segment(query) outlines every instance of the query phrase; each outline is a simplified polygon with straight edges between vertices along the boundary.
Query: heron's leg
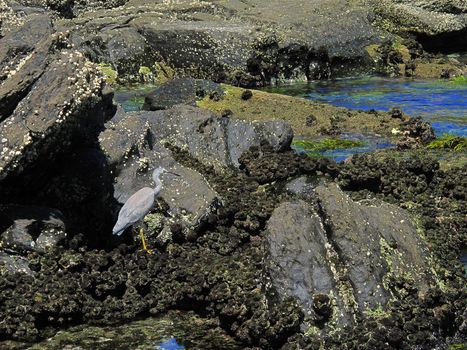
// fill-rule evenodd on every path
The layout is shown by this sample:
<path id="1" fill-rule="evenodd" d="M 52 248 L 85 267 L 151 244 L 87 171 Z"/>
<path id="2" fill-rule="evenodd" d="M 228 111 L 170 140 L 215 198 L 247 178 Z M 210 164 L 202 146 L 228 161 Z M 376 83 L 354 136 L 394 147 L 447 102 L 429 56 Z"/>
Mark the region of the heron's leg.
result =
<path id="1" fill-rule="evenodd" d="M 146 243 L 145 237 L 144 236 L 144 232 L 143 228 L 140 228 L 140 236 L 142 241 L 143 249 L 144 250 L 149 254 L 153 254 L 153 251 L 150 249 L 148 247 Z"/>

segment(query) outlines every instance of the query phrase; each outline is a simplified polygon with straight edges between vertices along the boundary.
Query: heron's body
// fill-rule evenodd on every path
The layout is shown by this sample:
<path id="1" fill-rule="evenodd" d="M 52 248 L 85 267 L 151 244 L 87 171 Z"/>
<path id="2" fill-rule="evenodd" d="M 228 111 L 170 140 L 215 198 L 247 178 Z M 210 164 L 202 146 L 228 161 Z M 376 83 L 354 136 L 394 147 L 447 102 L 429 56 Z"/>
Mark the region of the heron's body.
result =
<path id="1" fill-rule="evenodd" d="M 162 183 L 159 176 L 163 173 L 170 173 L 174 175 L 179 176 L 178 174 L 172 173 L 161 167 L 155 169 L 152 175 L 152 178 L 156 185 L 155 188 L 144 187 L 129 197 L 119 212 L 118 219 L 112 231 L 114 235 L 120 235 L 129 227 L 144 219 L 151 209 L 153 207 L 155 198 L 159 193 L 162 187 Z M 147 248 L 143 232 L 143 228 L 140 229 L 140 234 L 143 245 L 143 249 L 151 254 L 151 250 Z"/>
<path id="2" fill-rule="evenodd" d="M 145 187 L 132 194 L 128 199 L 120 210 L 117 222 L 113 229 L 113 234 L 117 235 L 121 235 L 127 228 L 133 225 L 142 219 L 150 211 L 154 204 L 155 196 L 155 192 L 153 188 Z"/>

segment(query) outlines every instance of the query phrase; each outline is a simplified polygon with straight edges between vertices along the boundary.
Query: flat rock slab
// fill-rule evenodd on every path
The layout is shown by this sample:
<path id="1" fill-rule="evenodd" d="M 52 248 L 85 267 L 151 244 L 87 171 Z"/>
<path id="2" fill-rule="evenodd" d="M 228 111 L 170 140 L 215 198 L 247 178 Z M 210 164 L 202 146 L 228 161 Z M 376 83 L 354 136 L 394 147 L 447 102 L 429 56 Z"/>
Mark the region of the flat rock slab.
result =
<path id="1" fill-rule="evenodd" d="M 358 203 L 353 201 L 334 184 L 316 186 L 314 193 L 314 206 L 302 200 L 283 203 L 275 209 L 267 225 L 267 247 L 270 257 L 270 274 L 272 284 L 278 294 L 284 296 L 293 296 L 299 299 L 307 316 L 315 320 L 320 316 L 315 301 L 318 295 L 327 295 L 335 307 L 332 317 L 339 323 L 349 323 L 359 314 L 385 305 L 392 296 L 400 292 L 388 281 L 393 280 L 401 280 L 416 287 L 421 292 L 425 291 L 434 278 L 430 269 L 430 260 L 426 244 L 419 235 L 416 225 L 407 212 L 393 205 L 385 203 Z"/>

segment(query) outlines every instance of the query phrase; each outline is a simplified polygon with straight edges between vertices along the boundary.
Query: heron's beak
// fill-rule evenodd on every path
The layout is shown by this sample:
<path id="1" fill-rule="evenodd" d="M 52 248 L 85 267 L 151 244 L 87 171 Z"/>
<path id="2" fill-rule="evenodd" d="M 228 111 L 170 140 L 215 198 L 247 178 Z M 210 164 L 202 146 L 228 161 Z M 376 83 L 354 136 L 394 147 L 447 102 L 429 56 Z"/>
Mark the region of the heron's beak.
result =
<path id="1" fill-rule="evenodd" d="M 166 172 L 169 174 L 171 174 L 177 176 L 181 176 L 179 174 L 169 171 Z"/>

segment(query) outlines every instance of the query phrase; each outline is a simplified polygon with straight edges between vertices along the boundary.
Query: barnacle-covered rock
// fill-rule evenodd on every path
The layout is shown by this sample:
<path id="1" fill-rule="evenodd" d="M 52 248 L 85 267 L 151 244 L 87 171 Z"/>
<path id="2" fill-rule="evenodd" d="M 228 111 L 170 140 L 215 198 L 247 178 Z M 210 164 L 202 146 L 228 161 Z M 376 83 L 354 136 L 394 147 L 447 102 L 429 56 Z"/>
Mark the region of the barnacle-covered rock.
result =
<path id="1" fill-rule="evenodd" d="M 73 50 L 67 42 L 64 34 L 57 33 L 53 44 L 44 48 L 39 47 L 20 68 L 5 81 L 0 88 L 0 101 L 7 101 L 13 89 L 9 87 L 20 85 L 32 75 L 36 75 L 36 79 L 29 80 L 22 93 L 16 94 L 18 98 L 10 101 L 8 105 L 14 107 L 3 110 L 0 125 L 1 150 L 0 155 L 0 180 L 21 174 L 42 159 L 50 160 L 69 149 L 73 140 L 88 143 L 103 125 L 105 114 L 111 107 L 111 96 L 102 94 L 103 81 L 96 66 L 85 59 L 81 53 Z M 35 60 L 39 58 L 43 60 L 50 60 L 48 65 L 37 68 Z M 51 49 L 58 52 L 49 57 Z"/>

